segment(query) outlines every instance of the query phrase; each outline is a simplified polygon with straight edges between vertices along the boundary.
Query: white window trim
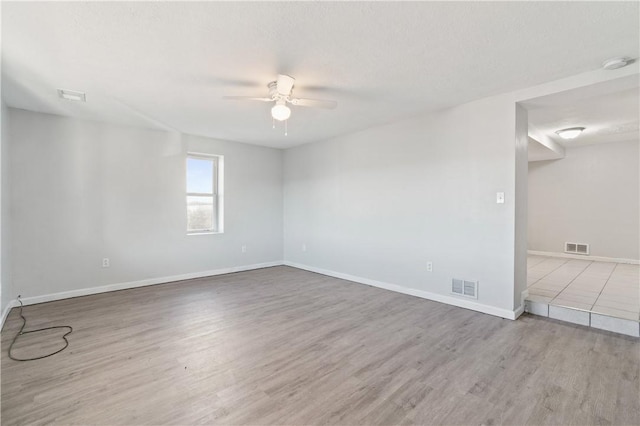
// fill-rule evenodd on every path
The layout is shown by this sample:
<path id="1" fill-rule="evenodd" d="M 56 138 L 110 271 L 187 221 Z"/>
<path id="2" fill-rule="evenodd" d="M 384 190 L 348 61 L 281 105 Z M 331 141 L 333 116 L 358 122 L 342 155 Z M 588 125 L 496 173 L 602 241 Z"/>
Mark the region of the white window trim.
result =
<path id="1" fill-rule="evenodd" d="M 187 225 L 187 235 L 215 235 L 224 233 L 224 156 L 193 152 L 187 152 L 185 160 L 185 177 L 187 173 L 187 163 L 189 158 L 214 161 L 213 190 L 213 194 L 205 193 L 194 193 L 186 192 L 185 201 L 186 202 L 187 197 L 191 196 L 212 197 L 214 202 L 216 228 L 212 229 L 194 230 L 189 230 Z M 185 207 L 185 216 L 187 211 Z"/>

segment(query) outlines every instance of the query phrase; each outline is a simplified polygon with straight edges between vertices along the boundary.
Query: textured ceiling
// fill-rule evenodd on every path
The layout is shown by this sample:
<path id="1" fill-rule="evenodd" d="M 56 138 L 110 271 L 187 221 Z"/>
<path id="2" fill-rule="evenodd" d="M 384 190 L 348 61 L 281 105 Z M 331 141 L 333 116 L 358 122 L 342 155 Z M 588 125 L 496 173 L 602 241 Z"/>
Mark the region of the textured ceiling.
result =
<path id="1" fill-rule="evenodd" d="M 2 2 L 3 97 L 11 107 L 105 121 L 177 130 L 182 132 L 275 147 L 286 147 L 347 133 L 428 110 L 451 106 L 492 94 L 522 88 L 598 68 L 604 59 L 619 55 L 639 56 L 638 2 L 279 2 L 275 3 L 223 2 L 210 3 L 128 2 Z M 266 86 L 280 72 L 296 77 L 295 95 L 338 100 L 338 109 L 330 111 L 293 107 L 287 138 L 280 129 L 272 130 L 268 104 L 224 101 L 222 95 L 266 95 Z M 86 105 L 57 99 L 57 87 L 87 92 Z"/>
<path id="2" fill-rule="evenodd" d="M 634 140 L 640 140 L 640 89 L 636 87 L 629 89 L 580 98 L 576 97 L 576 93 L 559 94 L 555 96 L 542 107 L 529 109 L 528 114 L 529 122 L 540 132 L 566 147 L 572 147 L 593 144 Z M 565 140 L 559 137 L 555 132 L 562 129 L 572 127 L 585 127 L 585 131 L 577 138 L 572 140 Z"/>

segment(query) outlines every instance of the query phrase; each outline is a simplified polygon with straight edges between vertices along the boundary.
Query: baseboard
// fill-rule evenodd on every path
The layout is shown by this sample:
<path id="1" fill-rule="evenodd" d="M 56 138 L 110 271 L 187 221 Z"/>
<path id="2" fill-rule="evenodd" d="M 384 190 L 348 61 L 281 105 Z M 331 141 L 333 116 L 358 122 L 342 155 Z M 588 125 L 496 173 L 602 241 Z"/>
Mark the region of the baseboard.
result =
<path id="1" fill-rule="evenodd" d="M 17 305 L 17 301 L 15 300 L 11 300 L 7 305 L 3 311 L 1 320 L 0 325 L 0 329 L 1 331 L 3 327 L 6 319 L 11 309 Z"/>
<path id="2" fill-rule="evenodd" d="M 129 289 L 153 285 L 239 272 L 284 265 L 371 286 L 447 304 L 513 320 L 518 318 L 524 310 L 524 304 L 514 311 L 499 308 L 471 301 L 458 299 L 454 297 L 401 286 L 374 280 L 286 261 L 270 262 L 206 271 L 120 283 L 111 284 L 97 287 L 93 287 L 35 296 L 28 296 L 21 299 L 24 305 L 29 305 L 120 290 Z M 1 329 L 11 309 L 19 305 L 17 300 L 11 300 L 2 313 Z"/>
<path id="3" fill-rule="evenodd" d="M 153 285 L 213 276 L 246 271 L 270 267 L 283 265 L 282 261 L 269 262 L 211 270 L 171 276 L 154 278 L 129 282 L 111 284 L 97 287 L 93 287 L 43 295 L 23 297 L 21 299 L 24 305 L 29 305 L 70 298 L 90 295 L 119 290 L 129 289 Z M 3 314 L 2 326 L 10 308 L 18 305 L 17 300 L 12 300 Z"/>
<path id="4" fill-rule="evenodd" d="M 516 319 L 525 312 L 526 302 L 527 297 L 529 296 L 529 292 L 527 288 L 525 290 L 521 292 L 521 305 L 514 311 L 515 313 L 515 317 Z"/>
<path id="5" fill-rule="evenodd" d="M 508 318 L 511 319 L 517 319 L 523 314 L 525 309 L 525 306 L 524 301 L 517 309 L 513 311 L 513 318 Z"/>
<path id="6" fill-rule="evenodd" d="M 513 311 L 499 308 L 468 300 L 464 300 L 449 296 L 406 287 L 351 275 L 288 261 L 284 261 L 284 265 L 293 267 L 345 280 L 376 287 L 421 298 L 443 303 L 488 314 L 507 319 L 515 320 L 524 311 L 524 305 Z"/>
<path id="7" fill-rule="evenodd" d="M 564 258 L 607 262 L 627 264 L 633 264 L 637 265 L 640 264 L 640 260 L 632 259 L 618 258 L 604 257 L 600 256 L 580 255 L 565 253 L 555 252 L 551 252 L 528 250 L 528 255 L 537 255 L 542 256 Z"/>

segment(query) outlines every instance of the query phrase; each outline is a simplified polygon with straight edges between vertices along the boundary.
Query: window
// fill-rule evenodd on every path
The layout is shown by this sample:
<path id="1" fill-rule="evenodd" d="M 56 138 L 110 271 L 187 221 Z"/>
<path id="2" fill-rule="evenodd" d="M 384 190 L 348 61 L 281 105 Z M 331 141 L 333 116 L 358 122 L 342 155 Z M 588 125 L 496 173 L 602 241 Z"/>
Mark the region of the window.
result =
<path id="1" fill-rule="evenodd" d="M 188 234 L 222 232 L 222 199 L 221 195 L 222 183 L 222 157 L 193 154 L 187 154 L 187 230 Z"/>

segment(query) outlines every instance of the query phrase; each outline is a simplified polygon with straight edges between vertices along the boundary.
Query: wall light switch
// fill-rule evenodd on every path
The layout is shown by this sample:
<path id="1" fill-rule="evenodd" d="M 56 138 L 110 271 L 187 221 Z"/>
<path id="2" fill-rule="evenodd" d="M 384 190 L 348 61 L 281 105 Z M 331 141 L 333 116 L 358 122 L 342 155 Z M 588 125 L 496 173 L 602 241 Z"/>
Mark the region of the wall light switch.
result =
<path id="1" fill-rule="evenodd" d="M 504 204 L 505 202 L 505 193 L 503 192 L 497 192 L 497 196 L 496 201 L 497 204 Z"/>

